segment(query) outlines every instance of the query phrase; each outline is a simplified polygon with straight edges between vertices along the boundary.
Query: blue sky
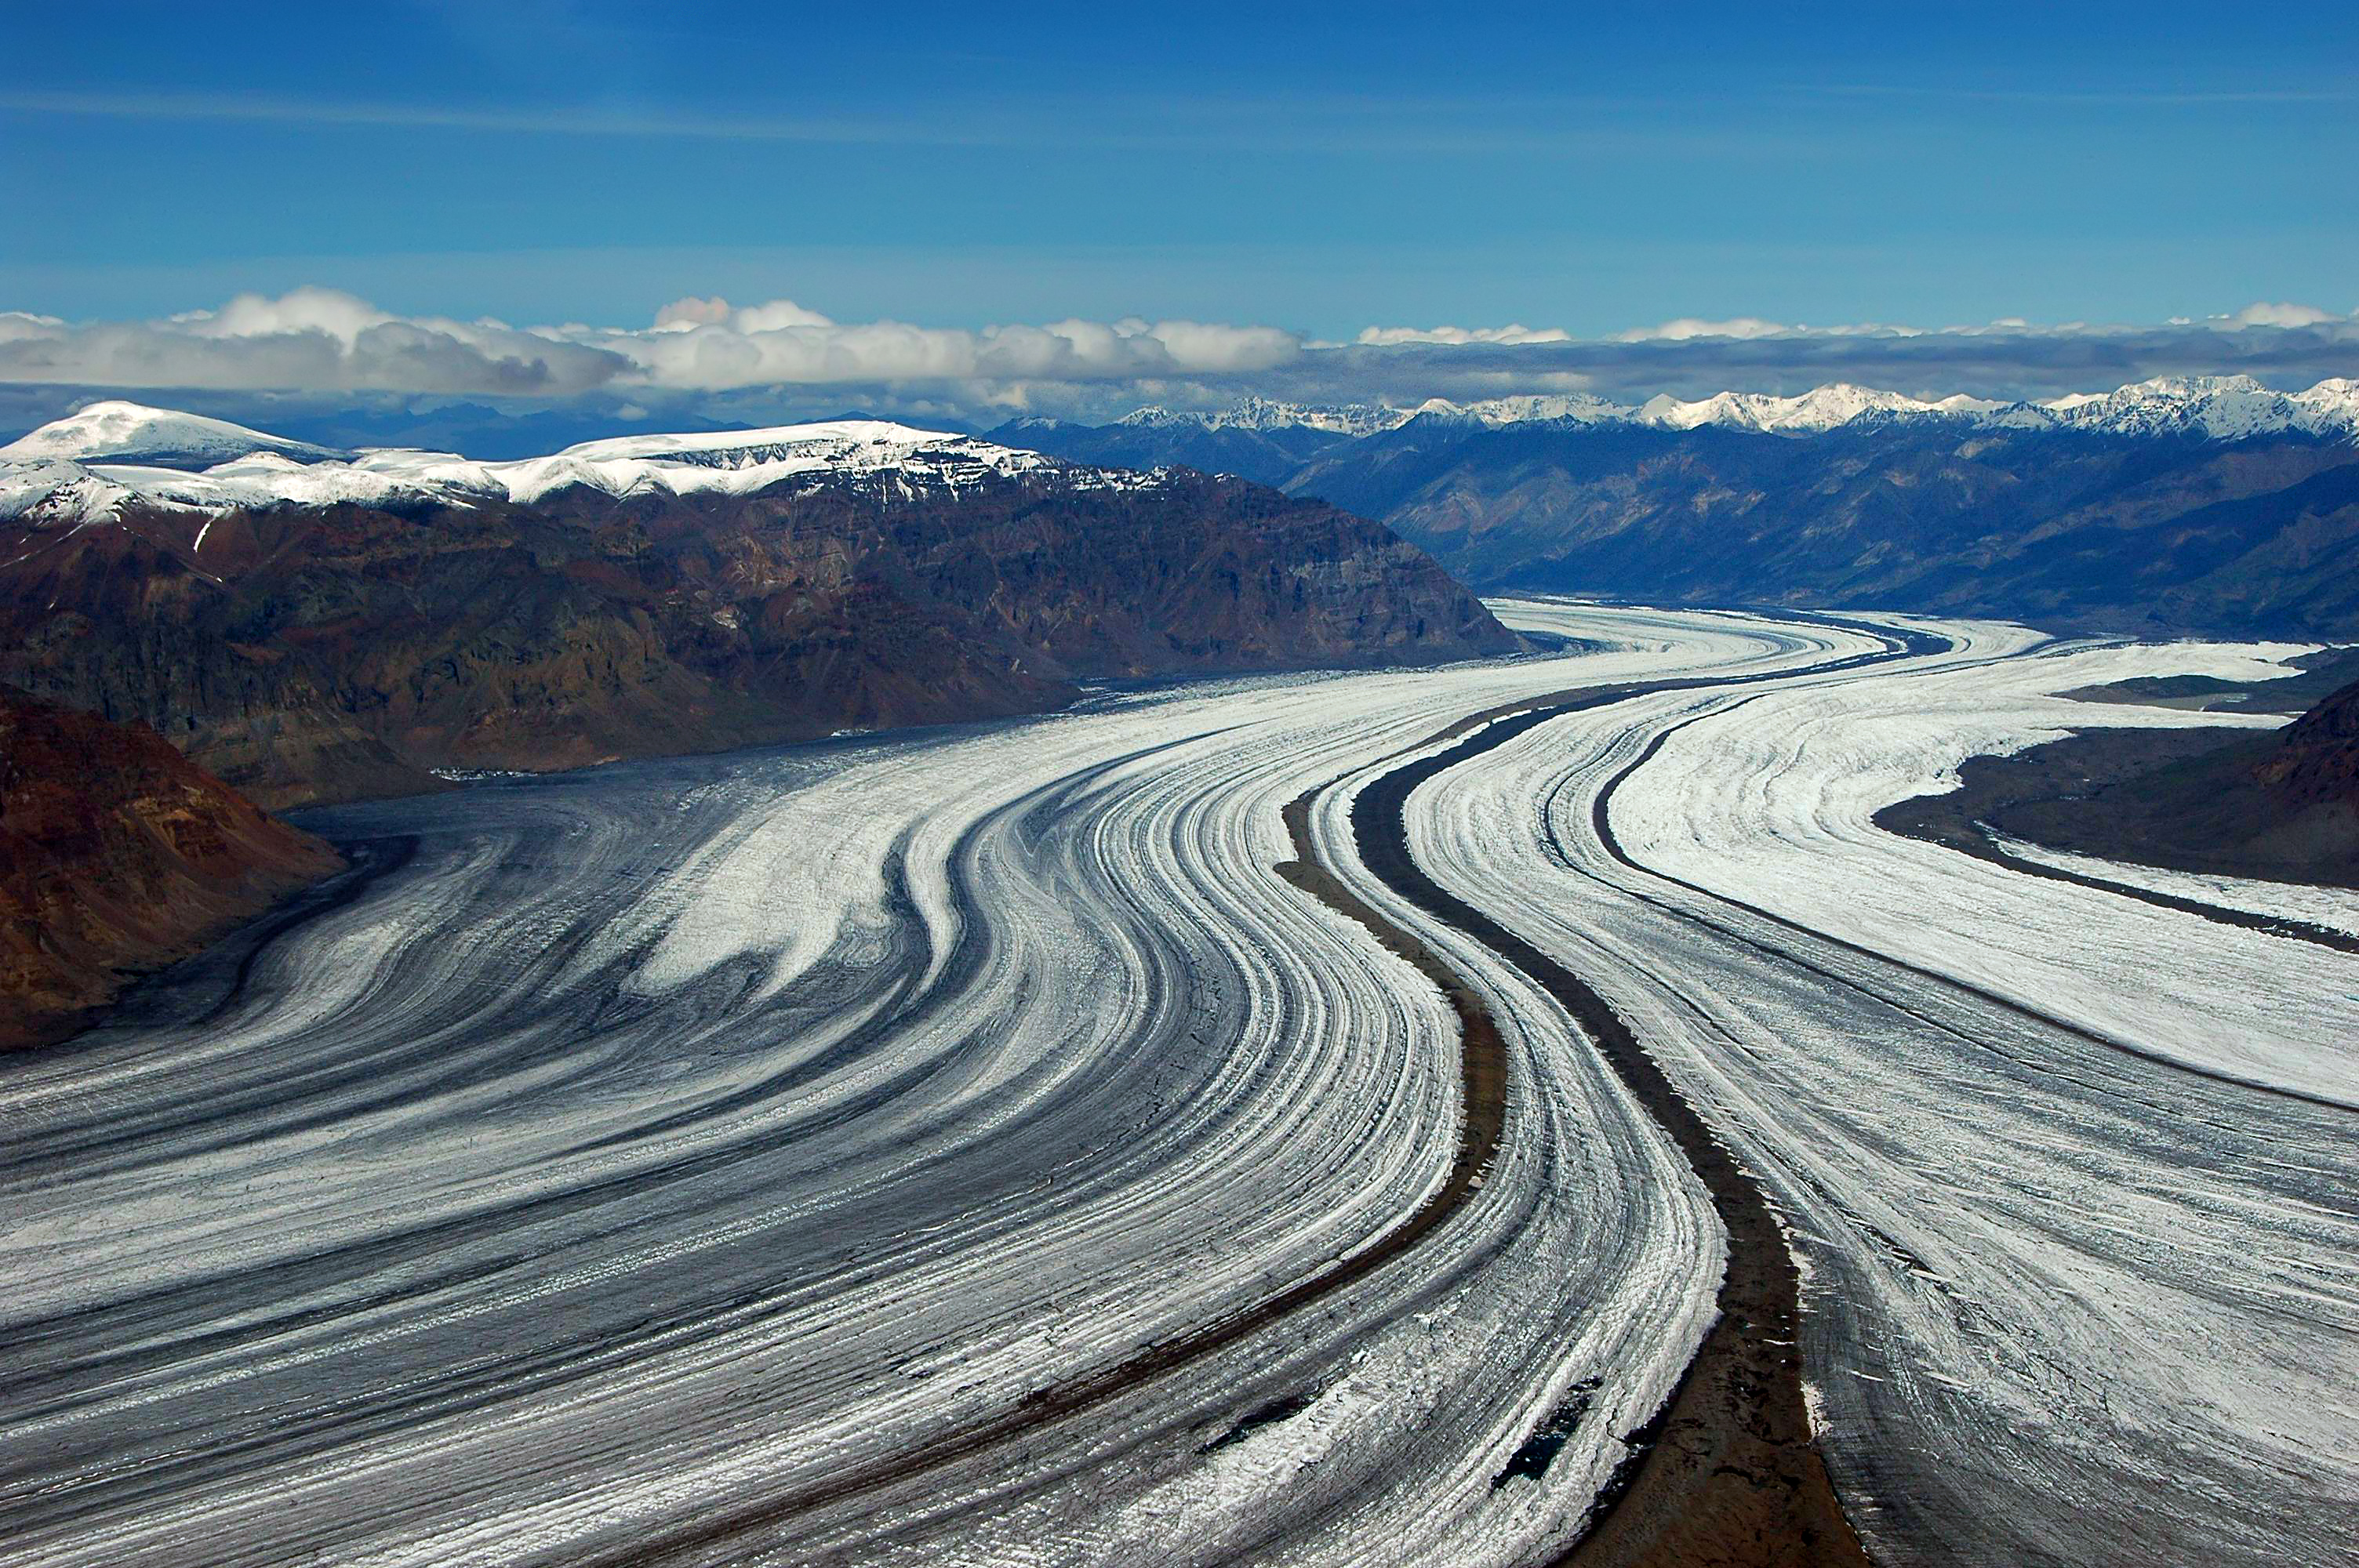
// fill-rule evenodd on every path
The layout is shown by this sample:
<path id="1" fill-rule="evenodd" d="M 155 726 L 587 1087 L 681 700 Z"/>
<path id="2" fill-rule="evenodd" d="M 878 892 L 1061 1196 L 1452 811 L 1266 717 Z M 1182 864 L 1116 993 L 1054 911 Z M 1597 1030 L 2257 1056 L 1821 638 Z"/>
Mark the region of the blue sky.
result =
<path id="1" fill-rule="evenodd" d="M 398 311 L 634 320 L 687 292 L 790 297 L 842 319 L 887 315 L 947 324 L 1136 313 L 1270 322 L 1334 336 L 1376 322 L 1541 320 L 1588 335 L 1680 316 L 1952 323 L 2007 316 L 2152 320 L 2288 297 L 2346 311 L 2358 305 L 2359 6 L 1906 6 L 1550 7 L 1517 19 L 1486 6 L 853 7 L 464 4 L 443 6 L 14 5 L 16 69 L 0 99 L 0 191 L 17 218 L 0 260 L 0 298 L 64 317 L 149 315 L 308 283 L 345 287 Z"/>
<path id="2" fill-rule="evenodd" d="M 791 300 L 839 321 L 900 320 L 943 328 L 1129 317 L 1263 325 L 1341 341 L 1372 326 L 1543 326 L 1593 339 L 1681 317 L 1806 323 L 2160 322 L 2289 299 L 2347 316 L 2359 307 L 2359 7 L 2347 5 L 1609 6 L 799 6 L 549 4 L 286 7 L 12 4 L 7 28 L 16 65 L 0 87 L 0 307 L 81 322 L 147 319 L 308 286 L 349 291 L 394 315 L 640 326 L 683 295 Z"/>

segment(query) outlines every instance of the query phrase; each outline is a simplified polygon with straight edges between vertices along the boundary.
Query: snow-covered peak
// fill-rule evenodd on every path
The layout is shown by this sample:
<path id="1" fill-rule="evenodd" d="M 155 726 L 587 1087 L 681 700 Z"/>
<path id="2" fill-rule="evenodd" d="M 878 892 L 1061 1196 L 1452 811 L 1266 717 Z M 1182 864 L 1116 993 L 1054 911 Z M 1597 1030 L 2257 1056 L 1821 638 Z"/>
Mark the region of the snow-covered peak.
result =
<path id="1" fill-rule="evenodd" d="M 2165 376 L 2122 387 L 2110 395 L 2055 409 L 2062 424 L 2113 435 L 2145 436 L 2195 434 L 2219 438 L 2232 438 L 2291 428 L 2299 412 L 2298 405 L 2245 375 L 2225 376 Z"/>
<path id="2" fill-rule="evenodd" d="M 734 460 L 760 460 L 754 455 L 784 450 L 886 455 L 968 438 L 886 421 L 845 419 L 748 430 L 670 434 L 637 434 L 583 442 L 562 449 L 554 456 L 589 461 L 622 460 L 674 460 L 710 466 L 727 466 Z"/>
<path id="3" fill-rule="evenodd" d="M 914 484 L 958 485 L 991 476 L 1002 477 L 1070 468 L 1046 456 L 972 438 L 875 420 L 841 420 L 736 432 L 631 436 L 581 443 L 547 458 L 511 463 L 473 465 L 521 503 L 577 483 L 616 494 L 712 491 L 749 494 L 796 475 L 892 476 L 907 490 Z M 1071 470 L 1077 477 L 1098 470 Z"/>
<path id="4" fill-rule="evenodd" d="M 1035 452 L 883 421 L 845 420 L 737 432 L 633 436 L 582 443 L 543 458 L 490 463 L 447 453 L 398 449 L 368 449 L 342 460 L 298 462 L 277 449 L 250 450 L 195 472 L 150 463 L 84 462 L 60 459 L 0 463 L 0 517 L 42 519 L 111 511 L 128 502 L 209 511 L 290 505 L 529 503 L 577 486 L 618 497 L 708 492 L 749 494 L 799 476 L 886 484 L 910 497 L 924 490 L 950 492 L 987 478 L 1053 473 L 1073 488 L 1137 487 L 1158 482 L 1153 475 L 1075 467 Z"/>
<path id="5" fill-rule="evenodd" d="M 1586 394 L 1524 395 L 1480 400 L 1462 406 L 1462 412 L 1494 428 L 1527 422 L 1597 424 L 1626 422 L 1636 417 L 1636 409 Z"/>
<path id="6" fill-rule="evenodd" d="M 1792 397 L 1730 391 L 1690 402 L 1661 394 L 1636 409 L 1581 394 L 1501 397 L 1462 405 L 1434 397 L 1412 411 L 1420 416 L 1497 427 L 1531 422 L 1633 423 L 1679 431 L 1710 426 L 1797 438 L 1884 422 L 1951 422 L 1968 427 L 2146 436 L 2189 435 L 2222 440 L 2287 432 L 2359 438 L 2359 380 L 2329 379 L 2300 394 L 2277 394 L 2244 376 L 2161 377 L 2106 394 L 2076 394 L 2038 402 L 2008 402 L 1961 394 L 1932 399 L 1835 383 Z"/>
<path id="7" fill-rule="evenodd" d="M 1643 406 L 1638 416 L 1645 422 L 1676 429 L 1690 429 L 1706 424 L 1762 432 L 1815 434 L 1838 427 L 1867 415 L 1937 415 L 1944 411 L 1937 405 L 1894 393 L 1872 390 L 1845 384 L 1832 384 L 1795 396 L 1780 397 L 1759 394 L 1724 392 L 1697 402 L 1683 402 L 1660 395 Z"/>
<path id="8" fill-rule="evenodd" d="M 255 452 L 274 452 L 299 461 L 332 460 L 347 454 L 259 431 L 232 422 L 113 399 L 92 404 L 73 414 L 49 423 L 0 449 L 0 462 L 64 460 L 82 462 L 111 461 L 174 468 L 204 468 Z"/>
<path id="9" fill-rule="evenodd" d="M 2292 401 L 2304 409 L 2314 428 L 2325 434 L 2340 430 L 2359 434 L 2359 379 L 2332 378 L 2319 383 L 2303 393 L 2294 395 Z"/>
<path id="10" fill-rule="evenodd" d="M 1231 407 L 1213 411 L 1175 411 L 1158 406 L 1145 406 L 1116 421 L 1121 425 L 1151 427 L 1190 427 L 1208 430 L 1233 429 L 1257 431 L 1288 428 L 1308 428 L 1343 436 L 1361 437 L 1396 428 L 1414 416 L 1411 412 L 1375 405 L 1311 406 L 1250 397 Z"/>
<path id="11" fill-rule="evenodd" d="M 32 461 L 0 463 L 0 520 L 20 520 L 35 524 L 82 523 L 107 514 L 132 494 L 125 487 L 104 479 L 68 459 L 45 459 Z"/>
<path id="12" fill-rule="evenodd" d="M 2062 426 L 2104 434 L 2131 437 L 2191 436 L 2209 439 L 2234 440 L 2288 432 L 2344 437 L 2359 432 L 2359 395 L 2349 380 L 2328 380 L 2299 394 L 2279 394 L 2244 375 L 2163 376 L 2124 387 L 2102 397 L 2054 401 L 2047 405 Z"/>
<path id="13" fill-rule="evenodd" d="M 1155 485 L 1158 476 L 1071 465 L 1039 453 L 882 420 L 847 419 L 734 432 L 635 435 L 582 443 L 546 457 L 493 463 L 440 452 L 375 448 L 347 455 L 215 419 L 124 402 L 100 402 L 0 449 L 0 520 L 89 520 L 134 503 L 213 512 L 287 505 L 527 503 L 579 486 L 618 497 L 708 492 L 749 494 L 792 479 L 840 479 L 914 497 L 919 491 L 951 492 L 984 479 L 1040 474 L 1074 489 Z M 1692 403 L 1659 395 L 1636 410 L 1583 395 L 1527 395 L 1458 405 L 1435 397 L 1413 409 L 1362 406 L 1320 408 L 1256 399 L 1213 415 L 1141 409 L 1126 425 L 1186 424 L 1202 429 L 1307 427 L 1353 438 L 1381 433 L 1425 416 L 1495 429 L 1536 423 L 1632 424 L 1682 431 L 1710 425 L 1799 438 L 1887 421 L 1945 422 L 1973 428 L 2234 440 L 2289 433 L 2359 442 L 2359 381 L 2332 378 L 2299 394 L 2277 393 L 2244 375 L 2160 377 L 2107 393 L 2005 404 L 1962 395 L 1930 400 L 1837 383 L 1790 397 L 1727 391 Z"/>

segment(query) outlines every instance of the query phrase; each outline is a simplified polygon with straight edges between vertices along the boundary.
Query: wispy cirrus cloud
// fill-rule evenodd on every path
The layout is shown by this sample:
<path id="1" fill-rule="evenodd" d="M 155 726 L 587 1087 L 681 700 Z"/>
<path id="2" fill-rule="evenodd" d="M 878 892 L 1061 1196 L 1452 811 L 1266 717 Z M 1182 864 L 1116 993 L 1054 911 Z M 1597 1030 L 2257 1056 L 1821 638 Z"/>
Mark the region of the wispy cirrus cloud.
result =
<path id="1" fill-rule="evenodd" d="M 599 107 L 549 106 L 523 109 L 404 101 L 329 100 L 255 92 L 121 92 L 0 88 L 0 111 L 125 119 L 364 126 L 570 135 L 854 144 L 932 145 L 951 140 L 965 143 L 1022 138 L 971 121 L 953 128 L 907 118 L 840 115 L 729 115 L 678 112 L 644 113 Z"/>
<path id="2" fill-rule="evenodd" d="M 944 99 L 908 112 L 883 116 L 833 106 L 803 114 L 625 108 L 598 103 L 545 103 L 526 106 L 399 99 L 326 99 L 280 93 L 145 90 L 134 92 L 0 87 L 0 114 L 147 121 L 458 131 L 500 136 L 793 144 L 820 146 L 1063 148 L 1084 136 L 1091 146 L 1141 151 L 1296 151 L 1496 156 L 1508 150 L 1545 157 L 1631 157 L 1649 152 L 1760 162 L 1798 156 L 1829 138 L 1799 127 L 1658 125 L 1637 128 L 1605 121 L 1607 112 L 1636 108 L 1669 115 L 1673 103 L 1571 98 L 1534 100 L 1529 110 L 1493 98 L 1265 94 L 1145 97 L 1086 92 L 1027 94 L 1019 103 L 991 96 Z"/>

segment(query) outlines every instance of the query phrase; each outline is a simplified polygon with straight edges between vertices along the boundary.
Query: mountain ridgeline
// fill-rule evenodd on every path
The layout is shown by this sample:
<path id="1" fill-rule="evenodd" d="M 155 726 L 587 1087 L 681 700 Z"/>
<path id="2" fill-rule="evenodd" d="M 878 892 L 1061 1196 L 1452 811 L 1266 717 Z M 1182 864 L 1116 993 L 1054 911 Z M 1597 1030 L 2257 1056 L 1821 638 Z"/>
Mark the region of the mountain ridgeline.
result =
<path id="1" fill-rule="evenodd" d="M 233 426 L 114 404 L 73 417 L 95 428 L 81 456 L 71 419 L 0 451 L 0 676 L 47 700 L 155 727 L 194 760 L 269 807 L 433 787 L 437 769 L 542 769 L 881 728 L 1040 712 L 1071 702 L 1083 680 L 1323 666 L 1420 664 L 1511 651 L 1516 641 L 1419 548 L 1333 506 L 1223 476 L 1111 471 L 874 421 L 591 443 L 549 458 L 495 464 L 410 450 L 312 454 Z M 200 455 L 168 467 L 155 452 Z"/>
<path id="2" fill-rule="evenodd" d="M 996 438 L 1104 463 L 1233 465 L 1256 479 L 1385 522 L 1480 591 L 1549 590 L 1680 603 L 1842 606 L 2016 618 L 2060 627 L 2145 633 L 2272 634 L 2332 641 L 2359 638 L 2359 390 L 2341 381 L 2287 395 L 2228 376 L 2156 381 L 2101 397 L 2007 405 L 1959 397 L 1934 403 L 1841 386 L 1788 399 L 1734 395 L 1628 409 L 1583 397 L 1527 398 L 1462 407 L 1434 404 L 1386 419 L 1262 406 L 1245 416 L 1186 416 L 1157 410 L 1103 427 L 1026 421 Z"/>

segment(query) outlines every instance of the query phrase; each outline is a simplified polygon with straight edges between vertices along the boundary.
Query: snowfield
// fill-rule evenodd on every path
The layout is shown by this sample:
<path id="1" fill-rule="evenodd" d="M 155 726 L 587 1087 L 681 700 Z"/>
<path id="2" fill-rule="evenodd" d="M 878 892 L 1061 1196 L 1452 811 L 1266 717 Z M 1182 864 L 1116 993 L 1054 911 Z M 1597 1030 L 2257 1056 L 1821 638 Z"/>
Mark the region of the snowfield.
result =
<path id="1" fill-rule="evenodd" d="M 0 1074 L 0 1562 L 31 1564 L 360 1563 L 1533 1563 L 1561 1550 L 1710 1324 L 1725 1240 L 1700 1184 L 1555 1003 L 1508 964 L 1398 900 L 1360 863 L 1348 824 L 1353 795 L 1469 714 L 1596 684 L 1747 677 L 1567 712 L 1434 779 L 1410 799 L 1410 843 L 1431 873 L 1603 989 L 1783 1206 L 1808 1271 L 1805 1363 L 1843 1500 L 1881 1563 L 2328 1563 L 2359 1554 L 2358 959 L 1890 838 L 1866 824 L 1876 806 L 1948 778 L 1967 751 L 2033 744 L 2086 708 L 2048 694 L 2126 675 L 2274 668 L 2287 648 L 2048 646 L 2016 627 L 1908 623 L 1946 651 L 1831 669 L 1888 645 L 1875 626 L 1526 601 L 1501 613 L 1597 647 L 1418 673 L 1255 678 L 1111 695 L 1050 719 L 597 769 L 310 815 L 380 872 L 251 953 L 233 943 L 142 992 L 104 1028 Z M 1444 1181 L 1458 1135 L 1461 1053 L 1451 1009 L 1411 968 L 1271 870 L 1292 855 L 1280 808 L 1328 784 L 1310 824 L 1321 858 L 1354 892 L 1431 945 L 1495 1014 L 1512 1059 L 1506 1139 L 1474 1198 L 1401 1258 L 1238 1342 L 1002 1442 L 956 1444 L 1037 1395 L 1247 1309 L 1380 1238 Z M 1511 1454 L 1580 1387 L 1591 1406 L 1543 1475 L 1502 1478 Z M 671 449 L 577 454 L 583 465 L 693 462 Z"/>

